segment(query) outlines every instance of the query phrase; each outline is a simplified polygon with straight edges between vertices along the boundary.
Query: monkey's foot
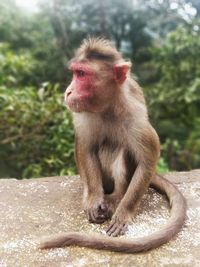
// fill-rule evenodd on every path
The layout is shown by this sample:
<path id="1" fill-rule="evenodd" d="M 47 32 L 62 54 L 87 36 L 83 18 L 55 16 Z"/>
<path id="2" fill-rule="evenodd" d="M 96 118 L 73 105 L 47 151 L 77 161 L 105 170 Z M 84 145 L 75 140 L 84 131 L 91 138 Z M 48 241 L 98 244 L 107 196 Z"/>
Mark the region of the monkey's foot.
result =
<path id="1" fill-rule="evenodd" d="M 89 205 L 86 206 L 88 207 L 84 209 L 88 218 L 89 222 L 101 224 L 102 223 L 109 219 L 111 216 L 110 212 L 109 211 L 108 206 L 106 202 L 102 200 L 103 201 L 98 201 Z"/>
<path id="2" fill-rule="evenodd" d="M 117 214 L 113 216 L 110 224 L 106 232 L 107 234 L 107 235 L 115 237 L 119 235 L 123 235 L 126 231 L 128 226 L 128 221 L 124 216 L 118 215 Z"/>

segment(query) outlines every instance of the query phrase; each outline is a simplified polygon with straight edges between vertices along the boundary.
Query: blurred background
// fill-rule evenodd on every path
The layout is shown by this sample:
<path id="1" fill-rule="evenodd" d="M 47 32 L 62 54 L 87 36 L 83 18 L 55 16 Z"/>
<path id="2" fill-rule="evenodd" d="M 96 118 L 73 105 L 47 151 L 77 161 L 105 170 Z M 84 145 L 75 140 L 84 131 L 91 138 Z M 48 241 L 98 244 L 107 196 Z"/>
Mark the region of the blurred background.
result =
<path id="1" fill-rule="evenodd" d="M 71 174 L 76 172 L 73 154 L 74 150 L 74 135 L 71 117 L 63 103 L 63 93 L 70 79 L 70 75 L 67 69 L 67 63 L 84 37 L 89 36 L 103 36 L 113 40 L 118 49 L 123 53 L 124 57 L 132 60 L 135 78 L 143 86 L 150 114 L 150 120 L 160 136 L 162 146 L 161 157 L 158 167 L 158 171 L 163 172 L 170 170 L 189 170 L 193 168 L 200 168 L 200 0 L 109 0 L 105 1 L 85 0 L 74 1 L 68 0 L 0 0 L 0 177 L 13 177 L 24 178 Z"/>

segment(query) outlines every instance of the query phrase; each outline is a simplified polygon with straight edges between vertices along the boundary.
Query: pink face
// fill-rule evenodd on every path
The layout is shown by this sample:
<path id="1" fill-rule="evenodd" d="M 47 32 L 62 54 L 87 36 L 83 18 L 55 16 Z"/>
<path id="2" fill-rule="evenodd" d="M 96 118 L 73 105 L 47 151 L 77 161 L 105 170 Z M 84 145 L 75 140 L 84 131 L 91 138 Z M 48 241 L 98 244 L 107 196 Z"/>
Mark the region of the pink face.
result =
<path id="1" fill-rule="evenodd" d="M 95 87 L 95 74 L 91 67 L 85 63 L 79 63 L 75 62 L 70 65 L 70 69 L 73 73 L 73 77 L 71 83 L 66 90 L 65 95 L 65 100 L 69 108 L 73 111 L 78 112 L 82 111 L 87 110 L 92 103 L 94 97 Z"/>
<path id="2" fill-rule="evenodd" d="M 116 87 L 121 86 L 126 79 L 126 74 L 128 70 L 127 65 L 116 65 L 107 72 L 107 76 L 102 76 L 101 71 L 96 69 L 87 63 L 74 62 L 70 65 L 70 69 L 73 73 L 73 78 L 65 93 L 65 101 L 70 110 L 77 112 L 87 111 L 90 112 L 101 112 L 113 102 L 113 99 L 117 92 Z"/>
<path id="3" fill-rule="evenodd" d="M 81 98 L 82 95 L 83 97 L 87 96 L 91 94 L 93 89 L 94 89 L 94 73 L 90 67 L 85 64 L 81 63 L 73 63 L 70 67 L 70 68 L 73 72 L 73 81 L 74 81 L 77 92 Z"/>

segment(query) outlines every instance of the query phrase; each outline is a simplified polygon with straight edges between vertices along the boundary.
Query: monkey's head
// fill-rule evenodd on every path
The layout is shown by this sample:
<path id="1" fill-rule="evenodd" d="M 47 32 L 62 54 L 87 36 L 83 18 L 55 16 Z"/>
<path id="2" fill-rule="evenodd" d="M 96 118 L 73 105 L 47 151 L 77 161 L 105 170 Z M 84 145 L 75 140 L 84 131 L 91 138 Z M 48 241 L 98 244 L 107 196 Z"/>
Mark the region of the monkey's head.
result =
<path id="1" fill-rule="evenodd" d="M 131 66 L 130 62 L 125 62 L 121 55 L 109 41 L 97 38 L 84 40 L 80 48 L 76 52 L 75 57 L 70 61 L 69 68 L 73 74 L 72 80 L 65 93 L 65 101 L 70 110 L 74 112 L 103 112 L 112 105 L 113 105 L 114 101 L 122 91 L 122 86 L 126 80 L 128 72 Z"/>

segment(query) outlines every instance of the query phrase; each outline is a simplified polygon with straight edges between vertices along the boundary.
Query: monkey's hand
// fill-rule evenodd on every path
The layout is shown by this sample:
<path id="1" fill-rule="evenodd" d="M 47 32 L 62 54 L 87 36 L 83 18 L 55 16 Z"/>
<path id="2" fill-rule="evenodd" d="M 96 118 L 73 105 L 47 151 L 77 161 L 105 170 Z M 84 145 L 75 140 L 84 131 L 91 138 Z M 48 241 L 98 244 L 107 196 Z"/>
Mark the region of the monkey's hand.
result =
<path id="1" fill-rule="evenodd" d="M 104 199 L 106 204 L 108 208 L 109 219 L 110 218 L 111 218 L 113 214 L 114 214 L 117 207 L 118 206 L 121 199 L 116 195 L 114 194 L 107 194 L 109 195 L 104 195 Z"/>
<path id="2" fill-rule="evenodd" d="M 96 223 L 102 223 L 108 219 L 110 217 L 109 213 L 108 206 L 107 202 L 102 198 L 101 197 L 97 198 L 97 196 L 91 197 L 91 196 L 85 200 L 84 203 L 84 210 L 88 218 L 89 222 Z"/>
<path id="3" fill-rule="evenodd" d="M 109 236 L 111 236 L 115 237 L 119 235 L 123 235 L 127 229 L 128 223 L 130 219 L 129 215 L 127 211 L 123 209 L 117 209 L 115 213 L 112 218 L 111 222 L 106 232 Z"/>

